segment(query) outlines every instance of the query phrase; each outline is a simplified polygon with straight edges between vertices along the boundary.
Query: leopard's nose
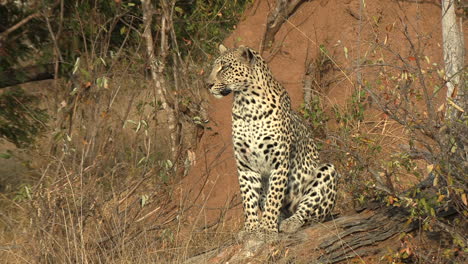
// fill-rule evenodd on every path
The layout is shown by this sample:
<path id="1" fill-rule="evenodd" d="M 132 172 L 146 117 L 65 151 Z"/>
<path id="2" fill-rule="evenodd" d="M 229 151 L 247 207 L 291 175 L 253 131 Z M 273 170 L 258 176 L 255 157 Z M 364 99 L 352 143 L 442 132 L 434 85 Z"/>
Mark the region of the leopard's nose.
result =
<path id="1" fill-rule="evenodd" d="M 233 91 L 229 88 L 226 88 L 220 92 L 221 94 L 221 95 L 225 96 L 231 93 Z"/>

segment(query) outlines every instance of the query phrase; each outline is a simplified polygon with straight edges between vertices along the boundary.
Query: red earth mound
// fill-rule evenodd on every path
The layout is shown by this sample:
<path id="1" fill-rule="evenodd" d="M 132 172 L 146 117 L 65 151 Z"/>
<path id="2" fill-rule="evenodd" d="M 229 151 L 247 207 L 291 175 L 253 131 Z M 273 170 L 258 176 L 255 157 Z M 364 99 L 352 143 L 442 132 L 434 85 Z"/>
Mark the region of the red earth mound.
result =
<path id="1" fill-rule="evenodd" d="M 305 70 L 306 58 L 313 59 L 317 57 L 320 45 L 326 48 L 334 60 L 333 70 L 327 73 L 328 78 L 333 80 L 324 92 L 327 100 L 326 107 L 337 104 L 343 106 L 353 91 L 355 81 L 359 72 L 378 77 L 378 72 L 367 72 L 363 69 L 357 69 L 358 62 L 367 59 L 375 60 L 388 54 L 377 52 L 375 48 L 381 43 L 389 44 L 402 56 L 412 56 L 402 31 L 406 26 L 411 37 L 424 39 L 424 51 L 432 63 L 442 65 L 441 12 L 439 1 L 396 1 L 392 0 L 366 1 L 364 5 L 358 0 L 322 0 L 318 1 L 305 1 L 283 25 L 275 38 L 275 42 L 271 50 L 263 53 L 263 57 L 267 59 L 274 75 L 287 89 L 292 99 L 293 105 L 296 110 L 303 101 L 303 81 Z M 230 230 L 237 230 L 243 221 L 237 177 L 231 139 L 231 111 L 232 95 L 222 99 L 210 98 L 208 111 L 210 119 L 206 130 L 196 151 L 196 163 L 179 187 L 183 195 L 189 192 L 187 204 L 195 204 L 187 219 L 191 226 L 203 227 L 219 224 Z M 275 1 L 260 0 L 255 2 L 245 13 L 244 17 L 224 43 L 228 48 L 243 45 L 258 49 L 264 32 L 267 15 L 274 6 Z M 383 117 L 373 111 L 369 116 L 377 122 Z"/>

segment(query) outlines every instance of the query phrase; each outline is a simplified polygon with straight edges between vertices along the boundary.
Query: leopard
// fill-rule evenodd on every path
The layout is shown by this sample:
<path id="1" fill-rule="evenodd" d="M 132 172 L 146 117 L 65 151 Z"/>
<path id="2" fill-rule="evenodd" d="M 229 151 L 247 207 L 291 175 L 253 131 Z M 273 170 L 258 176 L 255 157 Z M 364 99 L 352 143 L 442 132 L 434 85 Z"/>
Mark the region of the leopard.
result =
<path id="1" fill-rule="evenodd" d="M 333 164 L 320 162 L 318 149 L 314 141 L 313 132 L 298 112 L 292 109 L 290 96 L 281 83 L 274 78 L 266 62 L 257 51 L 245 46 L 229 49 L 221 44 L 219 48 L 220 56 L 215 59 L 210 73 L 206 80 L 207 89 L 215 98 L 223 98 L 233 93 L 232 110 L 232 140 L 244 215 L 244 227 L 238 235 L 242 239 L 248 237 L 270 241 L 278 240 L 281 233 L 290 234 L 294 233 L 308 223 L 324 221 L 334 208 L 337 195 L 337 173 Z"/>

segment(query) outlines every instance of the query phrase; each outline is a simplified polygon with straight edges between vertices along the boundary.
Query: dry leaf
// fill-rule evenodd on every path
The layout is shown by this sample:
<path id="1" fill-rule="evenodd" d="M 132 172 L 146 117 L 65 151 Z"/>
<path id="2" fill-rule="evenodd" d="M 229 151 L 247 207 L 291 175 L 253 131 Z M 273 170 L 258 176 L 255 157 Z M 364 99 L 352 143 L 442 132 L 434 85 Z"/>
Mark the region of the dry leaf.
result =
<path id="1" fill-rule="evenodd" d="M 438 112 L 442 112 L 444 110 L 445 106 L 445 104 L 441 104 L 437 110 Z"/>
<path id="2" fill-rule="evenodd" d="M 437 186 L 438 184 L 439 179 L 438 175 L 436 175 L 433 181 L 433 186 Z"/>
<path id="3" fill-rule="evenodd" d="M 187 157 L 189 161 L 191 166 L 194 166 L 196 163 L 196 156 L 194 152 L 190 150 L 188 150 L 187 153 Z"/>
<path id="4" fill-rule="evenodd" d="M 464 113 L 464 110 L 449 98 L 447 98 L 447 100 L 449 103 L 451 105 L 459 111 L 463 113 Z"/>
<path id="5" fill-rule="evenodd" d="M 434 167 L 434 164 L 429 164 L 431 165 L 427 165 L 426 169 L 427 167 L 427 173 L 433 172 L 432 171 Z"/>
<path id="6" fill-rule="evenodd" d="M 466 205 L 464 206 L 468 206 L 468 203 L 466 193 L 463 193 L 461 196 L 462 202 Z"/>

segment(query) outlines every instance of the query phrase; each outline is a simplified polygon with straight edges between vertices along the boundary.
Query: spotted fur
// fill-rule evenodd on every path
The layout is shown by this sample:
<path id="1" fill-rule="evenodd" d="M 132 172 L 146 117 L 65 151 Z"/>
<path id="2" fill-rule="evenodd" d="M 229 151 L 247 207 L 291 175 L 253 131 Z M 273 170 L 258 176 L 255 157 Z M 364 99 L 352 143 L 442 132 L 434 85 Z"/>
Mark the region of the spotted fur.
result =
<path id="1" fill-rule="evenodd" d="M 278 231 L 289 233 L 295 232 L 308 221 L 322 221 L 333 209 L 336 197 L 336 174 L 333 164 L 319 164 L 318 153 L 310 132 L 298 114 L 291 109 L 290 97 L 282 85 L 274 78 L 266 63 L 256 51 L 242 46 L 236 49 L 228 50 L 220 44 L 221 56 L 215 60 L 212 71 L 207 80 L 210 92 L 216 97 L 221 98 L 231 93 L 235 94 L 232 109 L 232 123 L 233 143 L 245 216 L 245 221 L 243 234 L 252 234 L 268 239 L 277 237 Z M 280 214 L 287 219 L 280 222 Z"/>

